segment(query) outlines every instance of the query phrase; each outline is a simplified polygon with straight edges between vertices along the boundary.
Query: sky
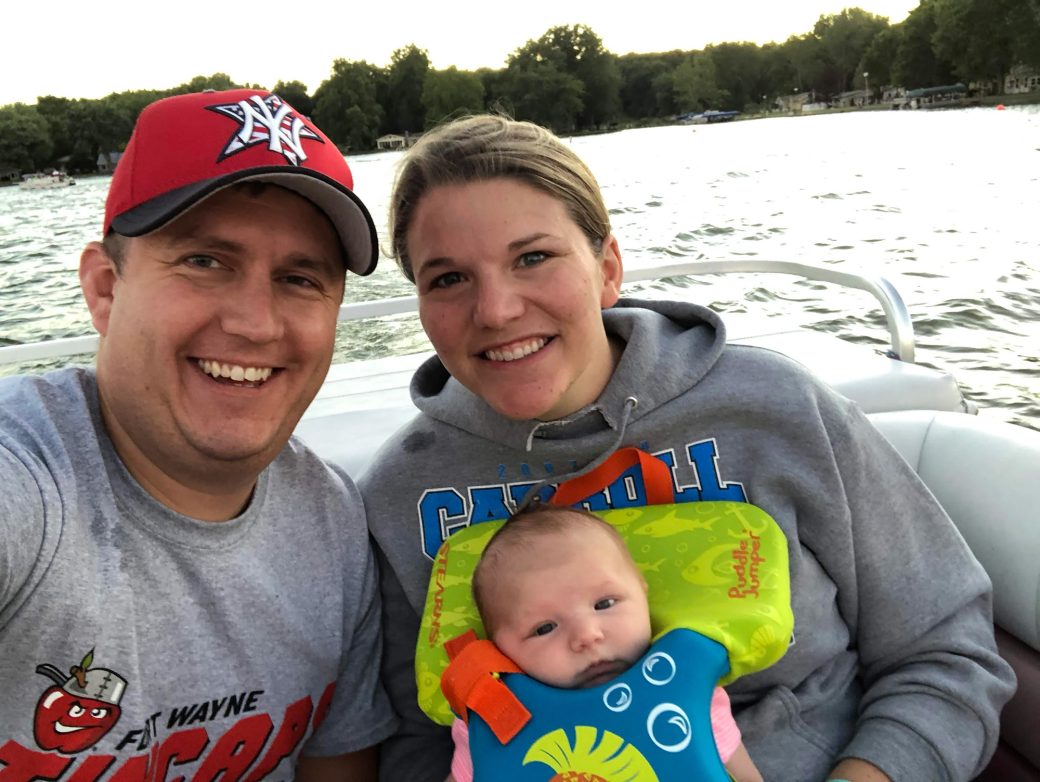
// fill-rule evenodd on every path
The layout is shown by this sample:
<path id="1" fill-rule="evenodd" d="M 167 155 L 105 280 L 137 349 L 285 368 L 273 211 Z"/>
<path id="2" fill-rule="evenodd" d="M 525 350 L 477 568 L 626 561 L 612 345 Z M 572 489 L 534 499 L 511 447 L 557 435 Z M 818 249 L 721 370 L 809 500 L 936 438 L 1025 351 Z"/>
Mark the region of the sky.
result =
<path id="1" fill-rule="evenodd" d="M 556 25 L 585 24 L 598 34 L 607 50 L 619 54 L 701 49 L 712 42 L 747 41 L 762 44 L 809 32 L 819 17 L 854 5 L 897 23 L 903 21 L 919 0 L 637 0 L 623 4 L 614 0 L 529 0 L 523 3 L 417 0 L 280 0 L 247 0 L 229 3 L 218 0 L 174 0 L 160 3 L 137 0 L 22 0 L 4 4 L 4 41 L 0 48 L 0 105 L 35 102 L 40 95 L 90 99 L 126 90 L 171 88 L 196 76 L 224 72 L 237 82 L 271 87 L 278 81 L 301 81 L 312 93 L 330 73 L 334 59 L 363 60 L 380 67 L 388 65 L 395 50 L 413 44 L 427 51 L 433 68 L 502 68 L 509 54 Z"/>

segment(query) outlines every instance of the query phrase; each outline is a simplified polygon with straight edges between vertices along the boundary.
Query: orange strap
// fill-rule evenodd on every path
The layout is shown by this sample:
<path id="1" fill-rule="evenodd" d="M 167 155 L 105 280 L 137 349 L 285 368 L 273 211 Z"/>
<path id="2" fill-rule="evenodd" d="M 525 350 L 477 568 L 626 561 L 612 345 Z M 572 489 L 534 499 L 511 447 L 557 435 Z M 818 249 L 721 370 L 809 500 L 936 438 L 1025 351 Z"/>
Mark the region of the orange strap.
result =
<path id="1" fill-rule="evenodd" d="M 471 710 L 482 718 L 502 744 L 508 743 L 531 718 L 530 712 L 494 673 L 521 673 L 520 669 L 491 642 L 477 639 L 474 631 L 470 630 L 444 644 L 451 660 L 441 677 L 441 689 L 453 711 L 467 722 L 467 710 Z"/>
<path id="2" fill-rule="evenodd" d="M 618 479 L 626 470 L 638 464 L 641 470 L 647 495 L 647 505 L 661 505 L 675 503 L 671 473 L 665 462 L 635 447 L 626 447 L 616 451 L 602 464 L 592 471 L 562 483 L 549 501 L 551 505 L 570 506 L 593 495 Z"/>

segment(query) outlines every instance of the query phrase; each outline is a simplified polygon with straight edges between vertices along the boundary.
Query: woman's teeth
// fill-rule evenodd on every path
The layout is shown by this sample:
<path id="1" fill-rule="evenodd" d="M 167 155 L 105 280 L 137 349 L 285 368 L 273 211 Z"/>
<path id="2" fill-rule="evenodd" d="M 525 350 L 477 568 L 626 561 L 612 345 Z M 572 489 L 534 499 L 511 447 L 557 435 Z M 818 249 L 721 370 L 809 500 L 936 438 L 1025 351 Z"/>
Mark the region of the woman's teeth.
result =
<path id="1" fill-rule="evenodd" d="M 546 344 L 548 340 L 544 338 L 537 338 L 519 344 L 507 349 L 494 349 L 486 351 L 484 354 L 487 359 L 494 361 L 503 361 L 507 362 L 517 360 L 540 350 Z"/>

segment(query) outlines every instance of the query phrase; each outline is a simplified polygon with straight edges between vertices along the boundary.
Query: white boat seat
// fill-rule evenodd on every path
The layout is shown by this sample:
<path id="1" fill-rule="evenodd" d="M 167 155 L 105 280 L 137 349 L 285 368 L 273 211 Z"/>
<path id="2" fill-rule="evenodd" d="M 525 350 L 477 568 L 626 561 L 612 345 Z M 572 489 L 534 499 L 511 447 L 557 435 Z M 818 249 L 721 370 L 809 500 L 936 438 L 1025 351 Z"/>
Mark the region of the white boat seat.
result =
<path id="1" fill-rule="evenodd" d="M 1015 670 L 1019 681 L 1017 693 L 1003 711 L 1000 746 L 987 771 L 977 779 L 1011 782 L 1040 779 L 1040 743 L 1035 739 L 1036 715 L 1040 713 L 1040 504 L 1036 496 L 1040 455 L 1040 432 L 977 416 L 935 411 L 900 411 L 871 415 L 871 420 L 906 459 L 945 508 L 993 582 L 994 610 L 998 648 Z"/>
<path id="2" fill-rule="evenodd" d="M 295 431 L 324 458 L 331 460 L 356 477 L 369 462 L 378 446 L 415 414 L 407 386 L 414 371 L 432 352 L 421 353 L 333 365 L 323 386 Z M 967 406 L 952 376 L 939 371 L 886 358 L 867 346 L 850 343 L 828 334 L 806 330 L 771 331 L 751 329 L 742 319 L 736 318 L 730 341 L 737 344 L 750 344 L 783 353 L 801 363 L 840 392 L 854 400 L 868 413 L 899 409 L 926 409 L 963 411 Z"/>
<path id="3" fill-rule="evenodd" d="M 856 401 L 865 412 L 870 413 L 898 410 L 946 410 L 956 412 L 974 411 L 974 407 L 966 403 L 953 376 L 945 372 L 883 356 L 874 349 L 865 345 L 851 343 L 821 332 L 808 330 L 792 330 L 777 333 L 731 338 L 730 342 L 757 346 L 783 353 L 809 369 L 818 377 L 847 397 Z"/>

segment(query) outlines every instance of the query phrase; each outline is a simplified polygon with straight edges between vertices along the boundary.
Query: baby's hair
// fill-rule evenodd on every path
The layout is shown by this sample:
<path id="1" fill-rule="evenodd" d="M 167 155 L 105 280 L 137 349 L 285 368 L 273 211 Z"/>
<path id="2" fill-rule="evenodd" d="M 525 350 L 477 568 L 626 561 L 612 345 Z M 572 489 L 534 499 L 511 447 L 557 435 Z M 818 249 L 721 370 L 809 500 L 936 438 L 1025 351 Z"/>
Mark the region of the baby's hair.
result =
<path id="1" fill-rule="evenodd" d="M 626 558 L 632 558 L 623 538 L 613 526 L 596 515 L 583 509 L 542 504 L 529 507 L 511 516 L 492 536 L 481 556 L 472 576 L 472 590 L 475 603 L 489 637 L 493 630 L 494 616 L 490 609 L 489 590 L 490 581 L 501 576 L 511 561 L 510 553 L 544 537 L 573 531 L 582 525 L 591 529 L 597 529 L 611 538 Z"/>

